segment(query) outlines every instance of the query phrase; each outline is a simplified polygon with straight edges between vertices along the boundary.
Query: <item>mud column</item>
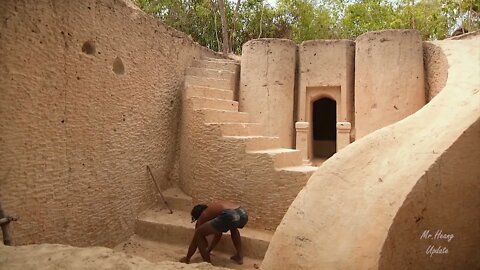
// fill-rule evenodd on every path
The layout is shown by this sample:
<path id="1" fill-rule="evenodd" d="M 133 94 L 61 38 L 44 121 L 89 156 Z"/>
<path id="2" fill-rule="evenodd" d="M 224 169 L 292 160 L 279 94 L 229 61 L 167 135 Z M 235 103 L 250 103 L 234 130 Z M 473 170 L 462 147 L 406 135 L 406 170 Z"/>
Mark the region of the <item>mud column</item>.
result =
<path id="1" fill-rule="evenodd" d="M 293 116 L 294 104 L 294 88 L 296 57 L 296 46 L 291 40 L 277 39 L 257 39 L 245 43 L 242 48 L 242 54 L 239 99 L 239 107 L 240 111 L 249 113 L 251 121 L 266 125 L 266 136 L 279 136 L 281 147 L 292 148 L 293 144 L 294 124 Z"/>
<path id="2" fill-rule="evenodd" d="M 345 147 L 349 144 L 350 144 L 350 140 L 351 134 L 350 136 L 351 127 L 351 123 L 349 122 L 337 122 L 336 126 L 337 130 L 337 152 L 341 149 Z"/>
<path id="3" fill-rule="evenodd" d="M 302 155 L 302 159 L 304 164 L 308 164 L 309 162 L 308 153 L 309 123 L 307 122 L 297 122 L 295 123 L 296 135 L 296 149 L 301 151 Z"/>
<path id="4" fill-rule="evenodd" d="M 355 74 L 355 126 L 357 139 L 366 135 L 378 129 L 398 121 L 419 110 L 426 102 L 425 98 L 424 81 L 423 51 L 421 38 L 416 30 L 387 30 L 385 31 L 372 32 L 359 36 L 356 41 Z"/>

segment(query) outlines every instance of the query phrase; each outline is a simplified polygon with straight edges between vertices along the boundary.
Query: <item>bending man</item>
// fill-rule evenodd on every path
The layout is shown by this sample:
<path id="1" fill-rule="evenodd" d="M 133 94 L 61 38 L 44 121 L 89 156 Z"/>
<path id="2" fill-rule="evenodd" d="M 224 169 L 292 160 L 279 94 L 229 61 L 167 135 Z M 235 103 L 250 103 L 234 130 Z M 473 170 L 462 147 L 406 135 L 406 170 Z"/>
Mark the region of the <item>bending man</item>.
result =
<path id="1" fill-rule="evenodd" d="M 235 203 L 225 201 L 223 202 L 216 202 L 209 205 L 202 205 L 202 204 L 194 206 L 191 212 L 192 222 L 196 222 L 195 228 L 195 233 L 189 247 L 187 255 L 180 260 L 182 262 L 189 263 L 198 246 L 201 255 L 204 261 L 211 263 L 210 257 L 210 253 L 221 239 L 222 234 L 230 230 L 231 238 L 237 253 L 230 258 L 239 264 L 243 264 L 243 257 L 240 234 L 238 229 L 244 227 L 248 221 L 248 216 L 246 210 Z M 209 247 L 206 236 L 214 234 L 215 236 Z"/>

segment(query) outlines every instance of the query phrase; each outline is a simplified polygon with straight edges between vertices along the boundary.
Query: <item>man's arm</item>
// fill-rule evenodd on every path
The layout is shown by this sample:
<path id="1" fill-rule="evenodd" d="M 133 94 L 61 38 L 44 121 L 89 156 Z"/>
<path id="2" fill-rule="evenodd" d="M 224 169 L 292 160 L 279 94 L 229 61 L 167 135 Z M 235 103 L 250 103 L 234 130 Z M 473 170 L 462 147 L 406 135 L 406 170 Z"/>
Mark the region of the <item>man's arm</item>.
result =
<path id="1" fill-rule="evenodd" d="M 216 215 L 207 208 L 200 216 L 195 225 L 195 230 L 203 224 L 214 218 Z M 190 244 L 186 257 L 183 257 L 180 261 L 182 262 L 189 263 L 191 258 L 194 254 L 196 251 L 198 246 L 197 241 L 197 240 L 194 235 Z"/>
<path id="2" fill-rule="evenodd" d="M 180 261 L 180 262 L 184 262 L 188 264 L 189 263 L 192 256 L 193 256 L 197 249 L 197 242 L 195 236 L 192 239 L 191 243 L 190 243 L 188 251 L 186 257 L 182 258 Z"/>

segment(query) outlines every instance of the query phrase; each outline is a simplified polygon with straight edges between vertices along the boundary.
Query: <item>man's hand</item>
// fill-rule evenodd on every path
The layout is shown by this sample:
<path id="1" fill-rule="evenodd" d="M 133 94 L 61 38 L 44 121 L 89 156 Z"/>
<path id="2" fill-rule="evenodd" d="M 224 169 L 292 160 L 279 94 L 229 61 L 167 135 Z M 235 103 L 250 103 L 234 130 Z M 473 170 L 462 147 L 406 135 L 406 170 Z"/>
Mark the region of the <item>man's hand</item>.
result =
<path id="1" fill-rule="evenodd" d="M 187 259 L 187 257 L 183 257 L 179 260 L 182 264 L 183 263 L 189 264 L 190 263 L 190 259 Z"/>

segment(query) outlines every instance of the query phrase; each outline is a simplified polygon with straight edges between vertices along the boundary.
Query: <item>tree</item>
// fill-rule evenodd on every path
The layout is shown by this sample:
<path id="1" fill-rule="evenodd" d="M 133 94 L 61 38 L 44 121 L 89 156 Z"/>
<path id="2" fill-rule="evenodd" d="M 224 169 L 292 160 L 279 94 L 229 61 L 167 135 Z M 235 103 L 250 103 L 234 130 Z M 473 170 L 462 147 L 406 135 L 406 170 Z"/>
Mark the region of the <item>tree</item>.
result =
<path id="1" fill-rule="evenodd" d="M 418 30 L 424 39 L 442 39 L 448 37 L 457 27 L 462 26 L 471 31 L 480 29 L 480 0 L 278 0 L 277 5 L 273 7 L 263 0 L 136 0 L 137 4 L 145 11 L 154 15 L 166 24 L 186 33 L 202 45 L 217 51 L 241 53 L 241 46 L 249 40 L 259 38 L 286 38 L 291 39 L 298 43 L 309 39 L 331 39 L 344 38 L 353 39 L 366 32 L 375 30 L 409 28 Z"/>
<path id="2" fill-rule="evenodd" d="M 218 5 L 221 19 L 222 29 L 222 36 L 223 44 L 222 49 L 224 54 L 227 55 L 230 49 L 229 43 L 228 28 L 227 18 L 226 17 L 225 4 L 224 0 L 218 0 Z"/>

